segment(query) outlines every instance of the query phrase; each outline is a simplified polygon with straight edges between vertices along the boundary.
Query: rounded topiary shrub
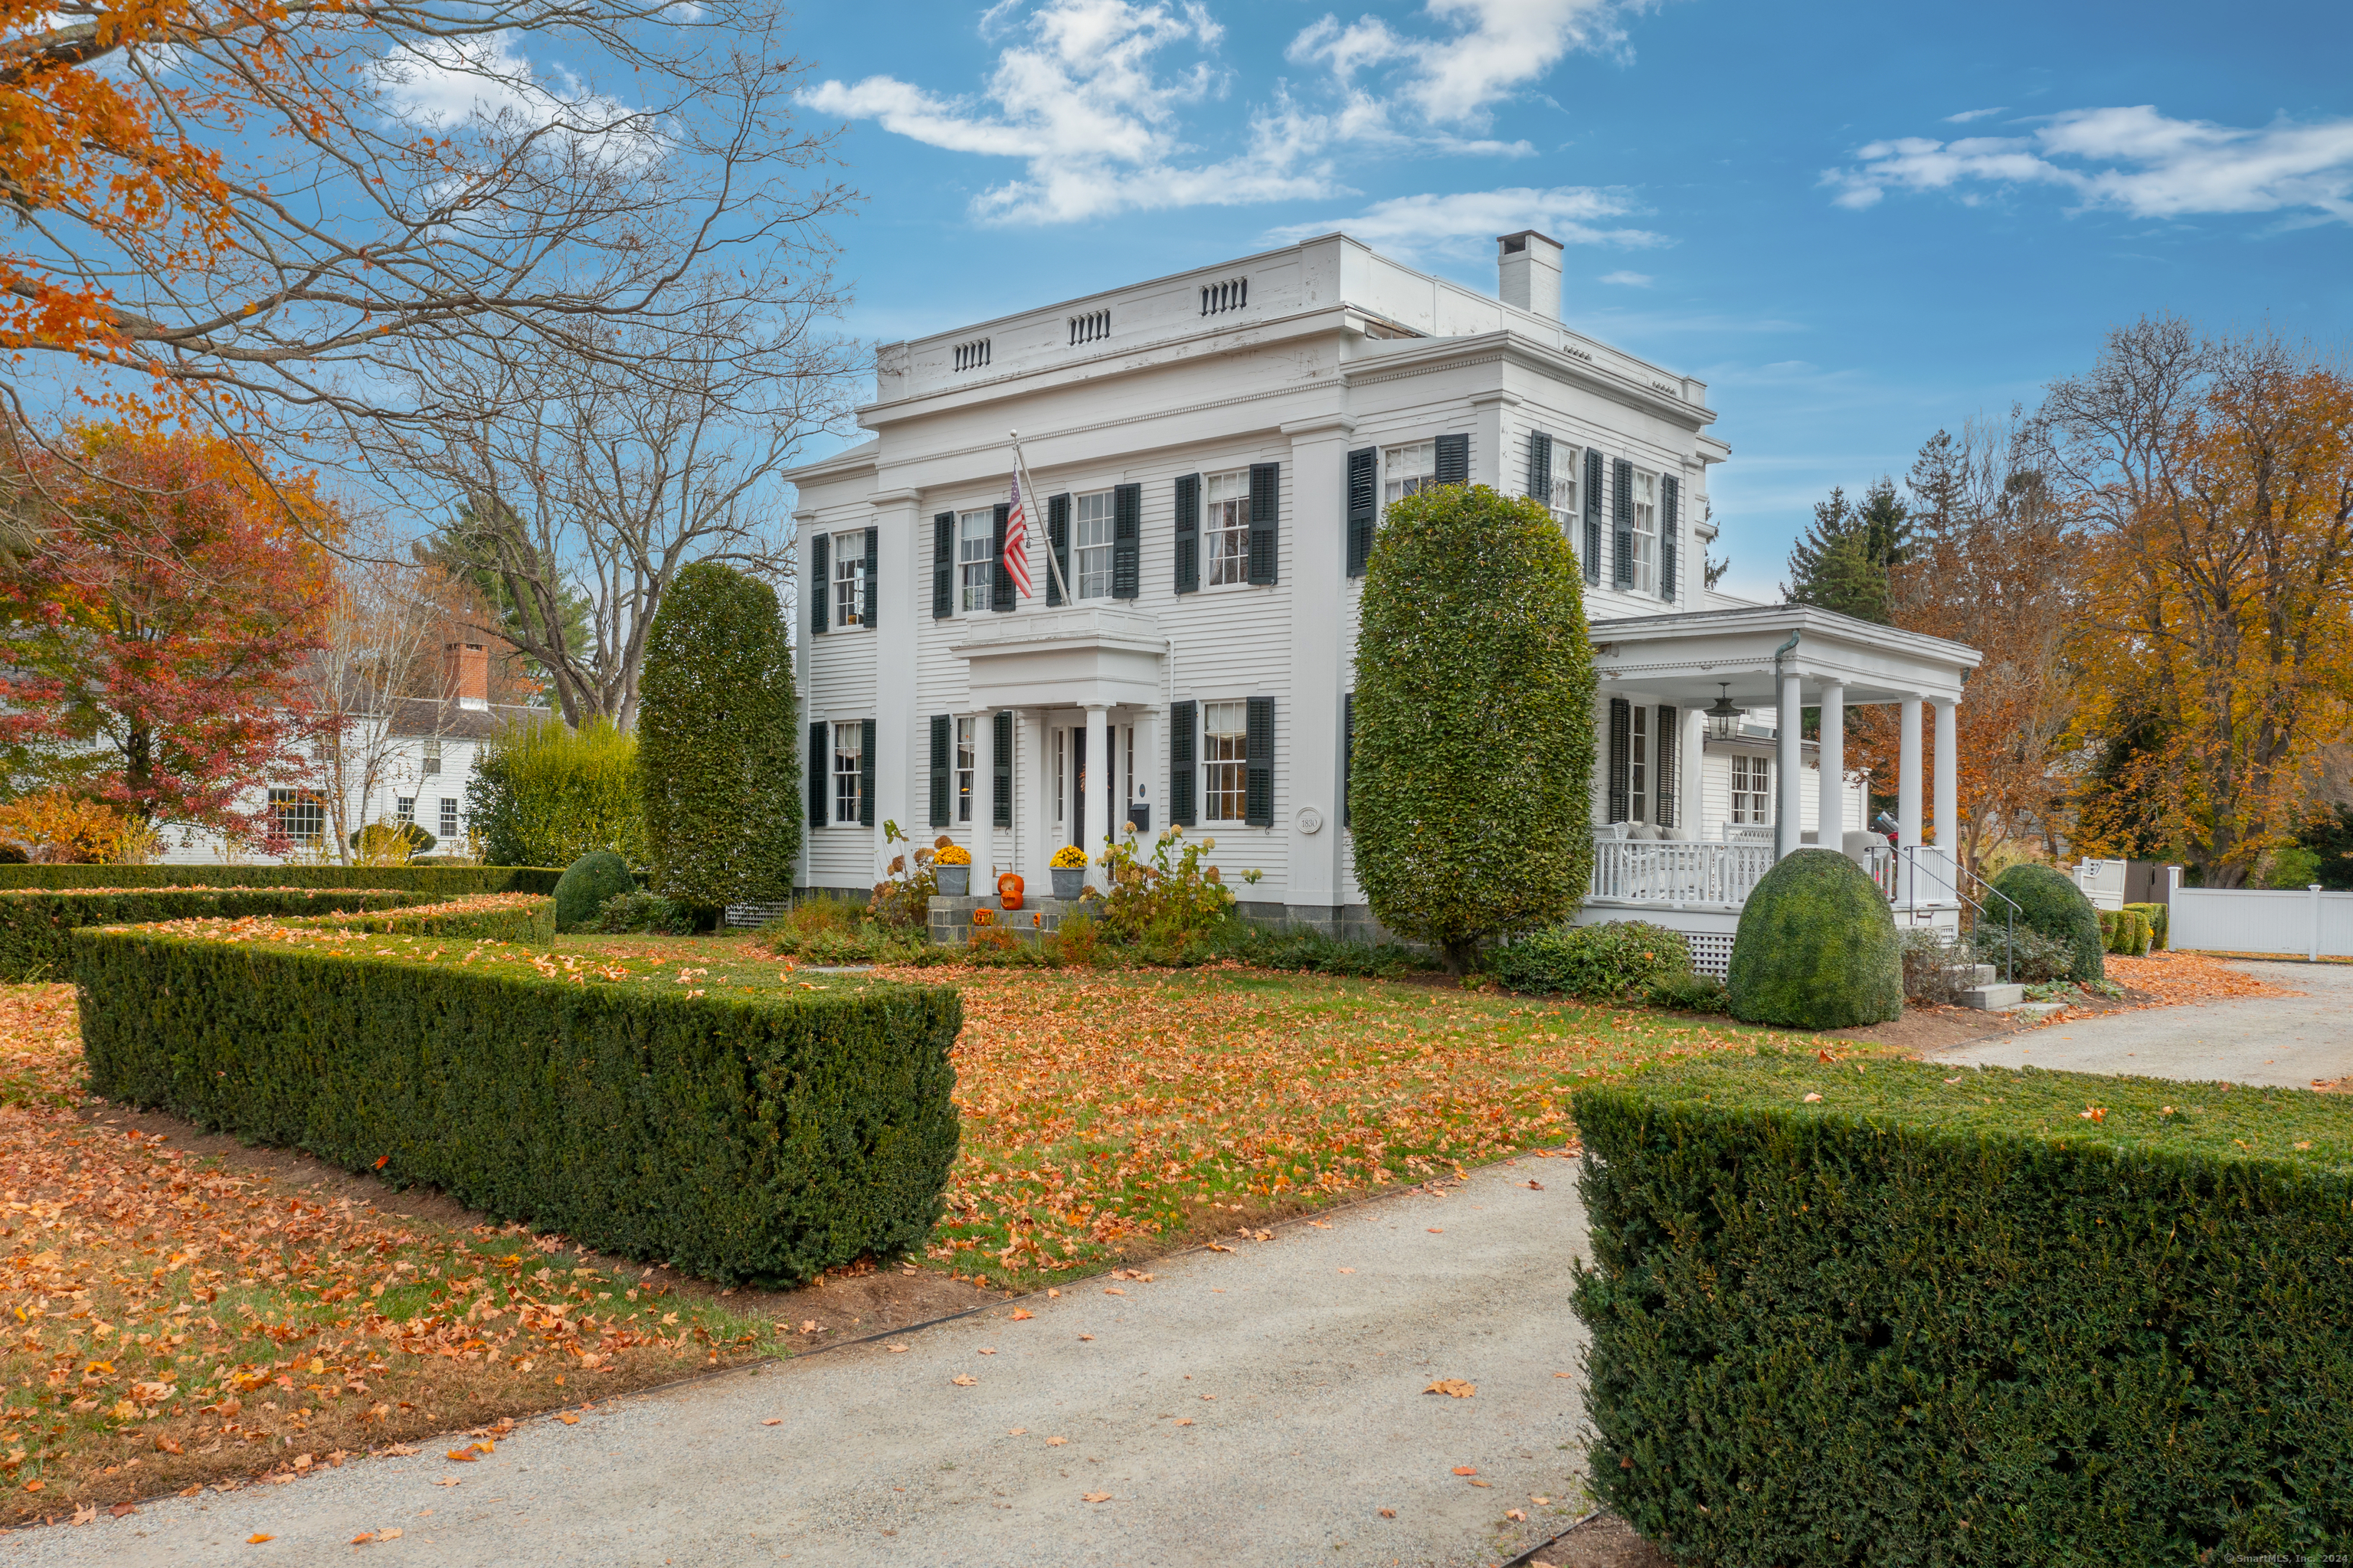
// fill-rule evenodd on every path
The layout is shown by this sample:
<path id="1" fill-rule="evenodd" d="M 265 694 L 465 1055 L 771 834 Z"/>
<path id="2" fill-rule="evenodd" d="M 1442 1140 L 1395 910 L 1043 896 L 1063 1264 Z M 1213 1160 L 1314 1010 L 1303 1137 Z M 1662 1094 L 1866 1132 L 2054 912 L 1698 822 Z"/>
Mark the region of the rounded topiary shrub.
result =
<path id="1" fill-rule="evenodd" d="M 2106 946 L 2097 909 L 2069 876 L 2047 865 L 2022 863 L 2006 869 L 1992 880 L 1992 888 L 2019 906 L 2015 917 L 2019 925 L 2065 943 L 2072 955 L 2072 971 L 2068 978 L 2080 984 L 2102 980 L 2105 977 L 2104 953 Z M 2007 910 L 1999 899 L 1988 899 L 1985 925 L 1999 931 Z"/>
<path id="2" fill-rule="evenodd" d="M 582 855 L 568 867 L 559 880 L 554 892 L 556 929 L 561 932 L 574 931 L 593 924 L 608 900 L 635 891 L 637 885 L 621 855 L 607 850 L 596 850 Z"/>
<path id="3" fill-rule="evenodd" d="M 1904 992 L 1901 948 L 1888 902 L 1868 874 L 1844 853 L 1826 849 L 1800 849 L 1782 858 L 1761 878 L 1742 908 L 1726 981 L 1731 1014 L 1745 1022 L 1811 1029 L 1841 1028 L 1892 1021 L 1900 1016 Z"/>

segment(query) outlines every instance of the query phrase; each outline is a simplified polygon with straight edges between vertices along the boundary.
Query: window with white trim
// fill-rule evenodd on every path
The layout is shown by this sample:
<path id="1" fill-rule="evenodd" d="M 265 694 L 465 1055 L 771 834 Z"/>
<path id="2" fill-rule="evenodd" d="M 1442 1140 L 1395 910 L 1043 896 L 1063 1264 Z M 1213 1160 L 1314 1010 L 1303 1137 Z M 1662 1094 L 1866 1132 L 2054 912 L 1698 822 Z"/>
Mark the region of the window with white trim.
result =
<path id="1" fill-rule="evenodd" d="M 1391 503 L 1435 485 L 1435 441 L 1424 441 L 1384 449 L 1382 455 L 1383 510 Z"/>
<path id="2" fill-rule="evenodd" d="M 403 824 L 412 824 L 415 819 L 416 797 L 396 796 L 393 815 L 395 821 Z"/>
<path id="3" fill-rule="evenodd" d="M 1066 793 L 1068 775 L 1067 730 L 1061 727 L 1052 729 L 1053 777 L 1053 815 L 1055 822 L 1060 823 L 1066 820 Z"/>
<path id="4" fill-rule="evenodd" d="M 1556 524 L 1566 531 L 1575 547 L 1581 551 L 1584 543 L 1581 507 L 1582 450 L 1557 440 L 1552 446 L 1552 480 L 1548 508 Z"/>
<path id="5" fill-rule="evenodd" d="M 1635 471 L 1632 510 L 1634 556 L 1632 589 L 1644 594 L 1656 594 L 1659 582 L 1659 538 L 1658 475 Z"/>
<path id="6" fill-rule="evenodd" d="M 1635 822 L 1648 821 L 1648 799 L 1650 778 L 1651 711 L 1648 705 L 1637 702 L 1630 707 L 1630 732 L 1629 788 L 1629 821 Z"/>
<path id="7" fill-rule="evenodd" d="M 1247 704 L 1243 702 L 1204 703 L 1202 709 L 1205 819 L 1213 821 L 1240 822 L 1245 819 L 1247 781 Z"/>
<path id="8" fill-rule="evenodd" d="M 961 716 L 955 719 L 955 772 L 957 794 L 956 821 L 968 823 L 972 819 L 972 802 L 976 760 L 976 720 L 969 716 Z"/>
<path id="9" fill-rule="evenodd" d="M 1112 590 L 1113 550 L 1113 493 L 1108 490 L 1074 496 L 1071 540 L 1073 580 L 1070 586 L 1079 599 L 1108 598 Z"/>
<path id="10" fill-rule="evenodd" d="M 1736 825 L 1765 825 L 1770 822 L 1770 758 L 1759 756 L 1736 755 L 1731 758 L 1731 821 Z"/>
<path id="11" fill-rule="evenodd" d="M 459 812 L 460 801 L 457 798 L 442 797 L 438 802 L 438 838 L 447 841 L 456 839 L 461 832 Z"/>
<path id="12" fill-rule="evenodd" d="M 860 784 L 862 756 L 862 725 L 858 722 L 835 724 L 833 768 L 835 823 L 858 824 L 860 815 Z"/>
<path id="13" fill-rule="evenodd" d="M 1246 471 L 1203 475 L 1203 545 L 1208 585 L 1248 582 L 1250 519 L 1249 513 L 1249 476 Z"/>
<path id="14" fill-rule="evenodd" d="M 438 776 L 441 770 L 442 753 L 440 740 L 437 737 L 428 737 L 423 742 L 420 766 L 420 776 Z"/>
<path id="15" fill-rule="evenodd" d="M 862 529 L 836 534 L 832 542 L 832 567 L 834 582 L 834 624 L 838 629 L 863 625 L 868 587 L 866 580 L 866 531 Z"/>
<path id="16" fill-rule="evenodd" d="M 271 788 L 269 792 L 269 807 L 278 834 L 298 844 L 317 845 L 324 836 L 324 803 L 311 790 L 290 788 Z"/>
<path id="17" fill-rule="evenodd" d="M 994 509 L 985 508 L 958 513 L 958 541 L 957 562 L 959 591 L 958 608 L 963 613 L 984 612 L 990 609 L 994 549 Z"/>

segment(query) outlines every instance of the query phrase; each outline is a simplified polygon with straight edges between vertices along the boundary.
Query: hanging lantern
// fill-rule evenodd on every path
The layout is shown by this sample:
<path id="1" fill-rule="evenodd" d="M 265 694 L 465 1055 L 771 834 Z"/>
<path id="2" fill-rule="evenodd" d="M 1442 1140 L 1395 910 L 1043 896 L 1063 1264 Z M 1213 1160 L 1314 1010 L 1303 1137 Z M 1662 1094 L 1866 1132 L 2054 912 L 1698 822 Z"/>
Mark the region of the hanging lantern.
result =
<path id="1" fill-rule="evenodd" d="M 1709 722 L 1711 737 L 1720 740 L 1731 739 L 1736 736 L 1743 712 L 1730 703 L 1728 697 L 1728 683 L 1720 683 L 1720 695 L 1718 701 L 1704 711 Z"/>

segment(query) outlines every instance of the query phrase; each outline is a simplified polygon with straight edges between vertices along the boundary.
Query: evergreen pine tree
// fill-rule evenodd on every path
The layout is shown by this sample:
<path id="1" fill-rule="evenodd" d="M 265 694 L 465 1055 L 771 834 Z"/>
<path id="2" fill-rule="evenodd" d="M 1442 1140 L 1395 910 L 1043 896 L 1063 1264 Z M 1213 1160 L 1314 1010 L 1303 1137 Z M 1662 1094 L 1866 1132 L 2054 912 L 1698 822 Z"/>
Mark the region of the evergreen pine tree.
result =
<path id="1" fill-rule="evenodd" d="M 1910 514 L 1891 480 L 1883 476 L 1870 486 L 1860 504 L 1848 502 L 1841 487 L 1834 487 L 1829 498 L 1814 506 L 1815 522 L 1793 546 L 1789 562 L 1792 582 L 1783 589 L 1788 602 L 1810 605 L 1883 624 L 1890 623 L 1893 609 L 1891 568 L 1904 560 L 1910 543 Z"/>

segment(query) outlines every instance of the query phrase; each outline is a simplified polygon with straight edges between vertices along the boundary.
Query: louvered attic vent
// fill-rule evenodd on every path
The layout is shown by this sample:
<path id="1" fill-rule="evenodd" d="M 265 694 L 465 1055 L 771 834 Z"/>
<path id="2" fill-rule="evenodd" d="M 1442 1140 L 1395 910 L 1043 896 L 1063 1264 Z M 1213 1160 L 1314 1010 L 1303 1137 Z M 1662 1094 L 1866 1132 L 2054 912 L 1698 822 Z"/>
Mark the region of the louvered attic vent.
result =
<path id="1" fill-rule="evenodd" d="M 1201 314 L 1205 316 L 1244 308 L 1247 304 L 1248 280 L 1244 278 L 1201 287 Z"/>
<path id="2" fill-rule="evenodd" d="M 954 352 L 954 370 L 960 372 L 987 366 L 990 362 L 990 339 L 984 338 L 955 345 Z"/>
<path id="3" fill-rule="evenodd" d="M 1110 334 L 1111 313 L 1108 309 L 1069 317 L 1069 344 L 1072 346 L 1102 340 Z"/>

